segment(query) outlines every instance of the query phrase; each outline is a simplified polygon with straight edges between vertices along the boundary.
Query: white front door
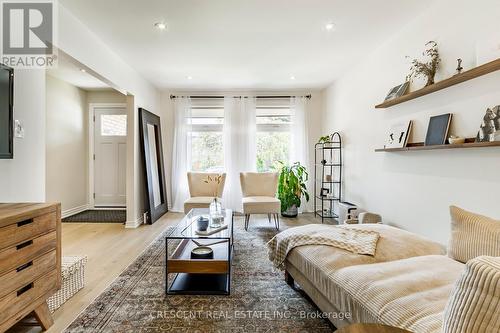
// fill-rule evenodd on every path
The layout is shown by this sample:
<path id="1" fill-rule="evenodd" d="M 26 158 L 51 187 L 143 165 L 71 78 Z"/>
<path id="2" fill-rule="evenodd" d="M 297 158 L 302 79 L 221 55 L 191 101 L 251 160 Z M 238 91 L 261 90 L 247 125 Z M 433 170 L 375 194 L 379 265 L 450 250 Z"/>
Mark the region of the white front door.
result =
<path id="1" fill-rule="evenodd" d="M 94 132 L 94 150 L 95 154 L 94 159 L 94 206 L 121 207 L 126 206 L 126 152 L 127 118 L 125 108 L 94 108 L 95 121 Z"/>

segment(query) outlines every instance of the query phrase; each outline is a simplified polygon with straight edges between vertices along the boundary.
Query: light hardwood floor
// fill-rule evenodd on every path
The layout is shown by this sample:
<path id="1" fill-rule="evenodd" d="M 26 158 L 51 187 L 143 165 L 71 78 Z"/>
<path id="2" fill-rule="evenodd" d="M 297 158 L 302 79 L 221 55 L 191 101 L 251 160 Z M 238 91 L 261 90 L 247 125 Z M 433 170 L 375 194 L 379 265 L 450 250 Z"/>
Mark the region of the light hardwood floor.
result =
<path id="1" fill-rule="evenodd" d="M 168 213 L 153 225 L 144 225 L 136 229 L 124 229 L 123 224 L 77 223 L 63 223 L 62 230 L 62 237 L 63 255 L 87 255 L 88 259 L 85 278 L 86 282 L 85 287 L 58 309 L 54 314 L 55 324 L 46 332 L 53 333 L 62 332 L 80 313 L 112 283 L 120 273 L 142 253 L 168 226 L 174 225 L 185 215 L 177 213 Z M 311 223 L 320 223 L 320 219 L 314 219 L 313 214 L 303 214 L 298 219 L 280 219 L 283 225 L 293 226 Z M 42 331 L 39 327 L 30 327 L 23 324 L 18 324 L 7 333 L 33 333 Z M 268 225 L 267 216 L 252 215 L 250 223 L 249 232 L 254 225 Z M 236 216 L 235 224 L 243 225 L 243 216 Z"/>

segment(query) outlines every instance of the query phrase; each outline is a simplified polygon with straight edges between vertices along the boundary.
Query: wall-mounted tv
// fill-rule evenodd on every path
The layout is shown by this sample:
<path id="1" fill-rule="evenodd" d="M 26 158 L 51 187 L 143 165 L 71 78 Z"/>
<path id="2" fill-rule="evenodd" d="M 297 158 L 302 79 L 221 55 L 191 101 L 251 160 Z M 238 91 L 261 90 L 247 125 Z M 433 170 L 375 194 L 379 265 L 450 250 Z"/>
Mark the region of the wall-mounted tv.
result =
<path id="1" fill-rule="evenodd" d="M 0 64 L 0 159 L 12 159 L 13 157 L 13 92 L 14 72 L 12 68 Z"/>

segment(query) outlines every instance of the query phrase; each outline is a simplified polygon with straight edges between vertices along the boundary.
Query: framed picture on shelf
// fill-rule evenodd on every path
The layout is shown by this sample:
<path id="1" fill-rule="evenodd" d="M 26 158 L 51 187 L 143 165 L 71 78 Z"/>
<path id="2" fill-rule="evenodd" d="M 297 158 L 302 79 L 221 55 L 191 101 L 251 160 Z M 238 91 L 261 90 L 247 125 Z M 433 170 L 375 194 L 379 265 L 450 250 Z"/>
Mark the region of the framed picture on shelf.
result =
<path id="1" fill-rule="evenodd" d="M 404 95 L 407 91 L 409 86 L 409 82 L 408 81 L 391 89 L 387 95 L 385 99 L 385 101 L 387 101 L 395 99 Z"/>
<path id="2" fill-rule="evenodd" d="M 328 188 L 321 188 L 320 192 L 320 196 L 322 197 L 326 197 L 330 192 Z"/>
<path id="3" fill-rule="evenodd" d="M 386 141 L 385 148 L 402 148 L 406 147 L 411 132 L 412 126 L 412 121 L 410 121 L 394 124 L 391 127 L 387 135 Z"/>
<path id="4" fill-rule="evenodd" d="M 431 117 L 429 123 L 426 136 L 425 143 L 426 146 L 433 145 L 444 145 L 448 137 L 449 128 L 451 123 L 452 117 L 451 113 L 445 114 Z"/>

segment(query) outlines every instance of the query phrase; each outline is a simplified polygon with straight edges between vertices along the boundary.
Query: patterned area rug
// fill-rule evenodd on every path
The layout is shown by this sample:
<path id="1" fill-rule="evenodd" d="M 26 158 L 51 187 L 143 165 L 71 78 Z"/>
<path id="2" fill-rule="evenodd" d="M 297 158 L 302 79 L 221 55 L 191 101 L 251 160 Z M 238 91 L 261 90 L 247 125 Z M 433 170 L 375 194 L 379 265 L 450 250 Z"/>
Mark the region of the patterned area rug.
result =
<path id="1" fill-rule="evenodd" d="M 304 294 L 289 287 L 284 281 L 283 272 L 274 270 L 267 254 L 266 242 L 274 236 L 275 231 L 272 227 L 253 228 L 247 232 L 240 225 L 234 227 L 235 247 L 233 263 L 232 288 L 230 296 L 204 296 L 164 295 L 164 236 L 173 229 L 170 228 L 134 261 L 64 332 L 93 332 L 201 332 L 331 332 L 335 329 L 328 320 L 318 318 L 318 308 L 305 298 Z"/>
<path id="2" fill-rule="evenodd" d="M 87 210 L 71 216 L 62 219 L 62 222 L 75 222 L 98 223 L 126 223 L 126 210 L 100 210 Z"/>

